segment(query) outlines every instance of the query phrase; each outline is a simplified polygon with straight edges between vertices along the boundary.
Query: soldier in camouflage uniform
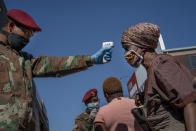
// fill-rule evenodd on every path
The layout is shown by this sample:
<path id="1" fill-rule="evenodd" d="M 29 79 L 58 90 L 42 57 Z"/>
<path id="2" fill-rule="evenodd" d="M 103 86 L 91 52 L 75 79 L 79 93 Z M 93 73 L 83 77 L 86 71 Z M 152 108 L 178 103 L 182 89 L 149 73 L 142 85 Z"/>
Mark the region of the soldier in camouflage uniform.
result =
<path id="1" fill-rule="evenodd" d="M 81 71 L 86 69 L 94 64 L 103 64 L 103 56 L 106 60 L 110 61 L 111 57 L 111 48 L 103 48 L 93 55 L 91 56 L 84 56 L 82 55 L 74 56 L 56 57 L 52 56 L 50 57 L 42 55 L 37 58 L 33 58 L 33 56 L 21 50 L 28 42 L 35 32 L 42 30 L 35 22 L 32 17 L 25 12 L 17 9 L 14 9 L 7 12 L 8 17 L 6 21 L 4 26 L 0 30 L 0 131 L 35 131 L 35 119 L 33 114 L 34 108 L 33 102 L 34 97 L 32 93 L 33 88 L 32 81 L 33 77 L 58 77 Z"/>
<path id="2" fill-rule="evenodd" d="M 96 89 L 92 89 L 88 91 L 85 95 L 83 99 L 83 101 L 87 107 L 85 112 L 79 115 L 75 120 L 75 125 L 73 131 L 94 131 L 94 128 L 93 123 L 96 115 L 98 111 L 99 105 L 98 97 L 97 95 L 97 91 Z"/>

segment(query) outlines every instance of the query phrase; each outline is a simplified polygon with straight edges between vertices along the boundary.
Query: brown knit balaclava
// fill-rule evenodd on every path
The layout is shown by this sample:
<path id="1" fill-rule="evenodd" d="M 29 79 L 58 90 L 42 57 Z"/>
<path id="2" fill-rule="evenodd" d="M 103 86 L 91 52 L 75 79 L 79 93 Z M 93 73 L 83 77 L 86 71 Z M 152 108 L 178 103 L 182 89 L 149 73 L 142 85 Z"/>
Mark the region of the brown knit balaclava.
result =
<path id="1" fill-rule="evenodd" d="M 123 44 L 127 44 L 134 45 L 143 49 L 155 49 L 157 47 L 158 41 L 160 34 L 160 30 L 158 26 L 150 23 L 140 23 L 136 25 L 128 28 L 128 29 L 124 31 L 122 35 L 121 42 Z"/>

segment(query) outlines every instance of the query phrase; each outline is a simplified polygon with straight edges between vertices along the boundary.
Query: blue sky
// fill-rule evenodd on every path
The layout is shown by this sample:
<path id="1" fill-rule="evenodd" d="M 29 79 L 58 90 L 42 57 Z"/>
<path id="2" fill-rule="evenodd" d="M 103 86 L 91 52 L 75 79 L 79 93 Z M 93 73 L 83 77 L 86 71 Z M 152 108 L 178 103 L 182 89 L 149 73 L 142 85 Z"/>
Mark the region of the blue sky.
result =
<path id="1" fill-rule="evenodd" d="M 113 50 L 113 57 L 111 62 L 107 64 L 94 66 L 85 71 L 60 78 L 36 78 L 35 81 L 41 97 L 44 101 L 46 106 L 50 124 L 51 131 L 71 131 L 74 125 L 74 118 L 85 110 L 85 105 L 81 102 L 84 94 L 89 89 L 94 88 L 98 89 L 98 94 L 102 105 L 106 104 L 106 102 L 102 92 L 102 84 L 105 79 L 110 76 L 114 76 L 121 79 L 123 85 L 124 95 L 128 96 L 126 84 L 134 69 L 127 64 L 123 57 L 123 50 L 120 43 L 121 35 L 124 30 L 130 26 L 134 25 L 141 22 L 150 22 L 159 25 L 161 30 L 166 49 L 182 47 L 195 46 L 196 44 L 196 14 L 195 16 L 196 8 L 195 9 L 196 1 L 192 0 L 54 0 L 4 0 L 8 9 L 21 9 L 27 12 L 32 16 L 43 31 L 34 35 L 29 44 L 24 50 L 32 54 L 36 57 L 42 54 L 50 56 L 70 56 L 80 54 L 87 55 L 91 55 L 101 48 L 103 41 L 114 41 L 115 47 Z"/>

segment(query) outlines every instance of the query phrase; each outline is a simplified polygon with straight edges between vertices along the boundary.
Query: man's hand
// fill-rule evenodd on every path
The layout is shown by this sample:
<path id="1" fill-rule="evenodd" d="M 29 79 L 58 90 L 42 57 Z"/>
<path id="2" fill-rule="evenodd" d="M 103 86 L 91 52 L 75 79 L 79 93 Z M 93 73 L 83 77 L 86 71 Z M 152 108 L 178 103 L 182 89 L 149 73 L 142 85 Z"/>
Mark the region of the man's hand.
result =
<path id="1" fill-rule="evenodd" d="M 95 64 L 103 64 L 108 62 L 111 61 L 112 53 L 112 47 L 106 47 L 104 48 L 103 48 L 96 52 L 92 57 L 94 58 Z M 107 62 L 104 62 L 104 58 L 106 61 Z"/>

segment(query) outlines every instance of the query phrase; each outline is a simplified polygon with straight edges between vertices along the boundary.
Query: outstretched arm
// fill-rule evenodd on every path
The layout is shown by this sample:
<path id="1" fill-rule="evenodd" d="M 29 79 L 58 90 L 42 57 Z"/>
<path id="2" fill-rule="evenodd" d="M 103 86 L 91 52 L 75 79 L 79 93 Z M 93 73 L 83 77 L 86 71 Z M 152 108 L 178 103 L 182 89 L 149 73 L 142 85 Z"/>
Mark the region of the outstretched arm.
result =
<path id="1" fill-rule="evenodd" d="M 77 55 L 79 56 L 72 56 L 58 57 L 50 56 L 52 57 L 45 56 L 41 56 L 35 59 L 32 59 L 31 61 L 31 65 L 34 78 L 35 77 L 58 77 L 63 76 L 77 72 L 87 69 L 88 67 L 93 65 L 94 62 L 92 57 L 90 56 L 83 56 Z"/>
<path id="2" fill-rule="evenodd" d="M 72 56 L 58 57 L 50 56 L 52 57 L 45 56 L 41 56 L 35 59 L 31 59 L 31 66 L 34 78 L 35 77 L 58 77 L 63 76 L 77 72 L 84 70 L 86 70 L 86 69 L 94 64 L 104 64 L 103 59 L 103 58 L 107 60 L 108 63 L 111 59 L 111 53 L 112 55 L 111 48 L 112 47 L 107 47 L 101 49 L 93 55 L 91 56 L 86 56 L 82 55 Z"/>

